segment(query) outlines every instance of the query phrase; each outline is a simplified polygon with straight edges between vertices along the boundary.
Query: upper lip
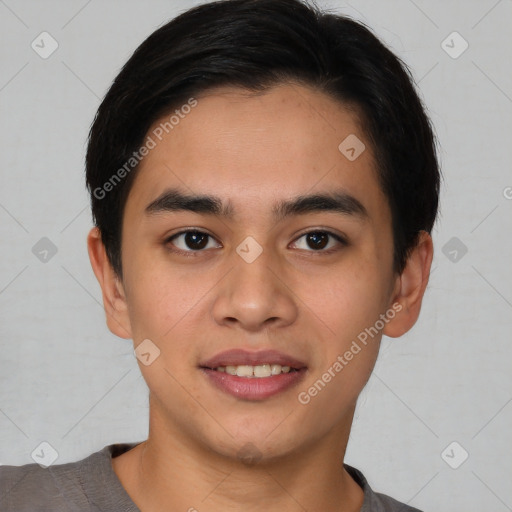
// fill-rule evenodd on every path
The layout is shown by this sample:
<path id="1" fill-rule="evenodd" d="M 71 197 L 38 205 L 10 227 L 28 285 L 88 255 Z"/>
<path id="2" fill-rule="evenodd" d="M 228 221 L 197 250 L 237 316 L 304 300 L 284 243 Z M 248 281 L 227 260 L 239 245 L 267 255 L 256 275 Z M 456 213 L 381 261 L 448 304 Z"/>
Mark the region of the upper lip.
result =
<path id="1" fill-rule="evenodd" d="M 279 364 L 282 366 L 289 366 L 295 369 L 300 369 L 306 367 L 305 363 L 287 354 L 274 350 L 270 350 L 250 351 L 242 349 L 232 349 L 216 354 L 211 358 L 200 364 L 201 367 L 210 368 L 245 365 L 254 366 L 265 364 Z"/>

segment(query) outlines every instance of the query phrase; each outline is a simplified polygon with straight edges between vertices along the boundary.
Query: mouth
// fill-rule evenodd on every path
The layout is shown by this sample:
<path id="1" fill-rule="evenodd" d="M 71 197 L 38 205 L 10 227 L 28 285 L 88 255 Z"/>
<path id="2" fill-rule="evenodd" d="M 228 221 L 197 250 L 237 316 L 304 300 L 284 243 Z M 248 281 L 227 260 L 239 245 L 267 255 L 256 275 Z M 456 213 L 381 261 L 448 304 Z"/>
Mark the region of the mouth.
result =
<path id="1" fill-rule="evenodd" d="M 306 374 L 307 367 L 304 363 L 289 355 L 271 350 L 267 351 L 253 352 L 242 350 L 231 350 L 217 355 L 198 366 L 210 383 L 223 392 L 242 400 L 263 400 L 281 393 L 300 382 Z"/>
<path id="2" fill-rule="evenodd" d="M 274 363 L 266 363 L 264 364 L 254 366 L 250 365 L 241 365 L 233 366 L 235 365 L 220 366 L 216 368 L 208 368 L 218 372 L 224 372 L 230 375 L 248 378 L 265 378 L 282 374 L 299 371 L 299 369 Z"/>

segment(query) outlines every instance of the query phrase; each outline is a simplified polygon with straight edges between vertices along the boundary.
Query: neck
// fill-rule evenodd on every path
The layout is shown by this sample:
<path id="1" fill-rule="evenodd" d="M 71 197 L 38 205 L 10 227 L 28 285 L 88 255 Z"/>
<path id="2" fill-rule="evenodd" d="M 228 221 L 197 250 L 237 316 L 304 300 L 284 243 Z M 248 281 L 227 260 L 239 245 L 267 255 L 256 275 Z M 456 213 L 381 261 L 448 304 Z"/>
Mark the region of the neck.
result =
<path id="1" fill-rule="evenodd" d="M 150 417 L 150 432 L 147 440 L 125 454 L 112 460 L 114 470 L 132 499 L 142 512 L 165 510 L 202 511 L 218 512 L 230 510 L 302 512 L 306 510 L 322 510 L 326 512 L 355 512 L 360 510 L 363 502 L 363 491 L 342 467 L 352 418 L 348 419 L 347 426 L 290 454 L 270 458 L 251 451 L 251 445 L 244 446 L 246 457 L 239 458 L 227 457 L 195 443 L 183 432 L 163 428 L 162 417 L 154 413 Z"/>

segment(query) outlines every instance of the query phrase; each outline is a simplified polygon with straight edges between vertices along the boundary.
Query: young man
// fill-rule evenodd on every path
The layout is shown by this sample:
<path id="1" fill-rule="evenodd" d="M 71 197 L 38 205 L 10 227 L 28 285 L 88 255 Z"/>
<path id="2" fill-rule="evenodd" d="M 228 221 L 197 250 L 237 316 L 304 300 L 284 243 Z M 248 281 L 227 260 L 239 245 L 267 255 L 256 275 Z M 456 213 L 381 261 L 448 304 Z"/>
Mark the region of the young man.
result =
<path id="1" fill-rule="evenodd" d="M 119 337 L 133 340 L 139 366 L 150 392 L 150 430 L 146 442 L 110 445 L 82 461 L 42 468 L 35 464 L 1 468 L 0 503 L 2 510 L 223 511 L 230 510 L 355 512 L 410 511 L 417 510 L 373 491 L 359 471 L 343 463 L 357 398 L 372 372 L 382 334 L 398 338 L 417 322 L 434 252 L 430 233 L 436 218 L 440 177 L 431 127 L 404 65 L 362 25 L 343 17 L 324 13 L 297 0 L 229 0 L 197 6 L 156 31 L 135 51 L 103 100 L 91 130 L 87 156 L 87 178 L 95 224 L 88 237 L 89 258 L 102 290 L 108 328 Z"/>

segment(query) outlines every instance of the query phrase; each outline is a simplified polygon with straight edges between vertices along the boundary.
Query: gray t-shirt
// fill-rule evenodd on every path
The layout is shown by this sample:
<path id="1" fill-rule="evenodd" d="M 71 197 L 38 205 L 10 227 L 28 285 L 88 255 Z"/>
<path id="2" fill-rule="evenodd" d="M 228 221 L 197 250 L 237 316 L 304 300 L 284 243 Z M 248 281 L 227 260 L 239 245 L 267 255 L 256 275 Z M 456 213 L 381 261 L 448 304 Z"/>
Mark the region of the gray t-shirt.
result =
<path id="1" fill-rule="evenodd" d="M 45 468 L 36 463 L 19 466 L 0 466 L 0 511 L 6 512 L 140 512 L 122 485 L 112 467 L 111 459 L 135 447 L 138 443 L 123 443 L 110 445 L 80 461 L 70 463 L 53 465 Z M 362 473 L 351 466 L 345 465 L 346 469 L 364 491 L 364 501 L 361 512 L 420 512 L 385 495 L 373 492 Z"/>

